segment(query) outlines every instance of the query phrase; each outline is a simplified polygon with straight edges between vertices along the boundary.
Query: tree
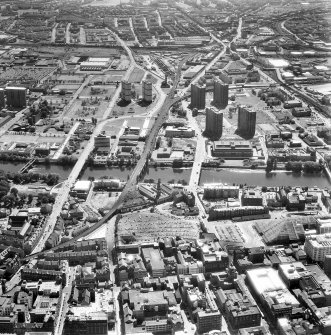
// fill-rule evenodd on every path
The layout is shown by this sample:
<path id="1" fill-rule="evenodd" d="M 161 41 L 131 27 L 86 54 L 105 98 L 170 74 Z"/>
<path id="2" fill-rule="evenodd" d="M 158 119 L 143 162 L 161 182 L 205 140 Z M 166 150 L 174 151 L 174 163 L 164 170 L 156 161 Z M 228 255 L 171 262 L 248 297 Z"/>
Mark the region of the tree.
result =
<path id="1" fill-rule="evenodd" d="M 29 194 L 28 197 L 28 203 L 31 204 L 33 200 L 33 198 L 32 194 Z"/>
<path id="2" fill-rule="evenodd" d="M 180 159 L 174 159 L 173 164 L 173 168 L 181 168 L 183 165 L 183 161 Z"/>
<path id="3" fill-rule="evenodd" d="M 51 213 L 52 211 L 52 206 L 48 204 L 43 204 L 40 209 L 40 213 L 43 215 L 47 215 Z"/>
<path id="4" fill-rule="evenodd" d="M 4 203 L 6 208 L 13 208 L 16 202 L 16 199 L 14 195 L 12 194 L 8 195 L 7 195 L 2 198 L 2 200 Z"/>
<path id="5" fill-rule="evenodd" d="M 161 138 L 160 135 L 157 139 L 156 144 L 156 149 L 159 149 L 160 147 L 161 142 Z"/>
<path id="6" fill-rule="evenodd" d="M 287 162 L 285 166 L 287 170 L 292 171 L 296 173 L 300 173 L 302 171 L 303 165 L 302 167 L 302 162 L 298 161 L 295 161 L 291 162 Z"/>
<path id="7" fill-rule="evenodd" d="M 266 166 L 266 171 L 267 173 L 272 171 L 274 167 L 274 159 L 272 158 L 268 158 Z"/>
<path id="8" fill-rule="evenodd" d="M 13 187 L 12 187 L 10 191 L 10 193 L 14 195 L 16 198 L 18 194 L 18 192 L 17 188 Z"/>
<path id="9" fill-rule="evenodd" d="M 303 169 L 304 169 L 304 172 L 308 173 L 321 172 L 323 168 L 320 164 L 316 162 L 308 161 L 309 162 L 305 162 Z"/>

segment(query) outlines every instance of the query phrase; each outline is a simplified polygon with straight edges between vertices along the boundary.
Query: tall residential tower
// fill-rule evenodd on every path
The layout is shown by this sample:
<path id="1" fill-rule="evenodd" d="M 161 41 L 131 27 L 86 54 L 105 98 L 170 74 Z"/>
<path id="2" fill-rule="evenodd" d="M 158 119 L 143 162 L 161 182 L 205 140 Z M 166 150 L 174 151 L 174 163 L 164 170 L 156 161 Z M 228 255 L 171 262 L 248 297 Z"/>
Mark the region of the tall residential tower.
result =
<path id="1" fill-rule="evenodd" d="M 207 107 L 206 110 L 206 123 L 205 132 L 206 134 L 214 139 L 218 139 L 222 136 L 223 122 L 223 112 L 213 107 Z"/>
<path id="2" fill-rule="evenodd" d="M 240 135 L 251 138 L 253 137 L 255 133 L 256 123 L 256 111 L 250 107 L 249 107 L 242 105 L 238 107 L 238 131 Z"/>
<path id="3" fill-rule="evenodd" d="M 122 83 L 122 89 L 121 91 L 122 99 L 127 102 L 131 102 L 131 83 L 125 80 L 123 80 Z"/>
<path id="4" fill-rule="evenodd" d="M 142 90 L 143 100 L 147 102 L 152 102 L 153 98 L 152 87 L 152 82 L 147 80 L 143 80 L 142 85 Z"/>
<path id="5" fill-rule="evenodd" d="M 203 109 L 205 108 L 206 94 L 206 86 L 204 85 L 202 86 L 198 84 L 191 84 L 191 108 Z"/>
<path id="6" fill-rule="evenodd" d="M 223 84 L 218 78 L 214 79 L 213 99 L 214 104 L 218 107 L 222 109 L 226 108 L 228 104 L 229 89 L 229 85 L 227 84 Z"/>

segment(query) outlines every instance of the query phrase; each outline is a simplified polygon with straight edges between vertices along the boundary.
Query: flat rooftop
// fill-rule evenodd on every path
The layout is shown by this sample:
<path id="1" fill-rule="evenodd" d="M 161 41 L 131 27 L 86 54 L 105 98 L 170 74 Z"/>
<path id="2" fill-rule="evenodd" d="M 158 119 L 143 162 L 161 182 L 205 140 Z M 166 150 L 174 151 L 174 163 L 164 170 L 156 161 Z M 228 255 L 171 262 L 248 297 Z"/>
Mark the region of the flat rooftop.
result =
<path id="1" fill-rule="evenodd" d="M 258 268 L 247 271 L 247 276 L 250 282 L 254 289 L 259 295 L 265 292 L 270 291 L 275 291 L 279 290 L 286 289 L 286 285 L 284 283 L 281 279 L 276 270 L 272 268 Z"/>

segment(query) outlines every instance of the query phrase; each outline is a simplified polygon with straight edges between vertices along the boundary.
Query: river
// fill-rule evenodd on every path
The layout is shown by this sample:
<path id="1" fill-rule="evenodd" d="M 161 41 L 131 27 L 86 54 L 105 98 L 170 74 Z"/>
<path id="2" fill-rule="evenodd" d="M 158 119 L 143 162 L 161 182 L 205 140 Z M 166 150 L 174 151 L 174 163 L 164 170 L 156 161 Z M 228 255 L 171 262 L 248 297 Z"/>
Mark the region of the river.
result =
<path id="1" fill-rule="evenodd" d="M 125 182 L 135 167 L 111 167 L 107 168 L 103 167 L 86 167 L 82 173 L 80 179 L 83 180 L 88 180 L 89 177 L 94 177 L 95 179 L 99 179 L 103 177 L 119 179 Z M 178 169 L 168 168 L 149 168 L 144 179 L 153 179 L 156 181 L 160 178 L 162 182 L 166 183 L 170 181 L 178 182 L 178 180 L 185 180 L 188 184 L 191 173 L 191 168 Z M 64 166 L 53 164 L 46 165 L 44 164 L 37 164 L 29 172 L 41 173 L 42 174 L 54 173 L 59 175 L 61 181 L 66 180 L 71 173 L 72 167 L 70 166 Z M 0 162 L 0 170 L 17 173 L 26 163 Z"/>
<path id="2" fill-rule="evenodd" d="M 96 179 L 104 177 L 110 178 L 110 177 L 121 180 L 126 181 L 134 168 L 132 167 L 122 167 L 124 168 L 116 167 L 111 167 L 107 168 L 103 167 L 87 167 L 83 172 L 81 178 L 82 180 L 86 180 L 90 177 L 94 177 Z M 191 173 L 191 169 L 183 169 L 161 168 L 149 168 L 144 179 L 153 179 L 156 181 L 160 178 L 162 182 L 166 183 L 173 180 L 176 182 L 179 180 L 185 180 L 188 184 L 190 177 Z"/>
<path id="3" fill-rule="evenodd" d="M 267 174 L 262 170 L 255 170 L 237 169 L 225 170 L 205 169 L 201 171 L 200 184 L 201 185 L 208 183 L 226 183 L 230 185 L 234 184 L 246 184 L 250 186 L 306 186 L 311 187 L 316 186 L 320 188 L 330 187 L 330 183 L 325 174 L 303 174 L 299 175 L 288 172 L 272 172 Z"/>
<path id="4" fill-rule="evenodd" d="M 16 162 L 18 163 L 10 162 L 1 162 L 0 165 L 0 170 L 1 170 L 7 173 L 8 172 L 15 173 L 19 172 L 20 169 L 25 166 L 26 163 L 22 162 Z"/>
<path id="5" fill-rule="evenodd" d="M 306 186 L 311 187 L 316 186 L 320 188 L 329 187 L 331 185 L 327 177 L 323 174 L 305 174 L 299 175 L 288 172 L 272 172 L 267 174 L 262 170 L 232 169 L 203 169 L 201 172 L 200 185 L 208 183 L 246 184 L 253 186 Z M 164 183 L 183 180 L 188 184 L 191 174 L 191 168 L 180 169 L 166 168 L 149 168 L 144 179 L 154 179 L 156 182 L 159 178 Z M 133 170 L 133 167 L 111 167 L 107 168 L 103 167 L 86 167 L 79 179 L 86 180 L 90 177 L 94 177 L 95 179 L 99 179 L 103 177 L 119 179 L 125 181 Z M 72 167 L 50 164 L 52 165 L 37 165 L 29 172 L 48 173 L 57 173 L 60 177 L 60 181 L 66 180 L 71 171 Z M 24 163 L 0 162 L 0 170 L 7 172 L 17 172 L 25 165 Z"/>

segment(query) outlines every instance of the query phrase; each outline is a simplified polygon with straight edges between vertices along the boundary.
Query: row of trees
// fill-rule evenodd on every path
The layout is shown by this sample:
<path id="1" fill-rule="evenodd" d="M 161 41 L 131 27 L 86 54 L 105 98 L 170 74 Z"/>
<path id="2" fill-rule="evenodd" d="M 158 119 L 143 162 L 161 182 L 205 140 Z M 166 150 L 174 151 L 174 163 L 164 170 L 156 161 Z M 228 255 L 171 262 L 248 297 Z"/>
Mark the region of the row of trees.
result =
<path id="1" fill-rule="evenodd" d="M 297 161 L 293 162 L 287 162 L 285 166 L 286 168 L 286 170 L 292 171 L 296 173 L 301 173 L 302 171 L 306 173 L 317 173 L 322 171 L 323 169 L 323 164 L 322 166 L 321 162 L 316 162 L 310 161 L 302 163 L 301 161 Z"/>
<path id="2" fill-rule="evenodd" d="M 59 175 L 57 174 L 51 173 L 47 174 L 33 173 L 7 173 L 6 178 L 13 181 L 13 183 L 18 184 L 26 184 L 41 181 L 49 186 L 51 186 L 56 185 L 59 181 Z"/>
<path id="3" fill-rule="evenodd" d="M 29 156 L 27 155 L 15 154 L 14 152 L 12 153 L 0 153 L 0 161 L 7 162 L 26 162 L 30 160 Z"/>
<path id="4" fill-rule="evenodd" d="M 58 159 L 60 165 L 67 166 L 71 166 L 75 165 L 77 161 L 77 157 L 71 156 L 73 155 L 62 155 L 59 159 L 59 161 Z"/>
<path id="5" fill-rule="evenodd" d="M 1 192 L 1 200 L 4 204 L 5 208 L 22 208 L 25 203 L 31 204 L 34 198 L 32 194 L 19 193 L 16 187 L 12 187 L 9 192 L 5 194 Z M 55 196 L 45 193 L 39 193 L 37 200 L 37 205 L 41 207 L 41 214 L 45 215 L 50 214 L 52 210 L 52 206 L 49 204 L 53 204 L 55 201 Z"/>
<path id="6" fill-rule="evenodd" d="M 319 159 L 319 162 L 311 161 L 304 162 L 298 161 L 290 161 L 285 164 L 285 166 L 286 170 L 291 171 L 297 173 L 301 173 L 302 171 L 306 173 L 317 173 L 322 171 L 323 169 L 323 161 Z M 266 167 L 266 171 L 267 173 L 277 169 L 277 159 L 273 158 L 269 158 L 267 161 Z"/>

